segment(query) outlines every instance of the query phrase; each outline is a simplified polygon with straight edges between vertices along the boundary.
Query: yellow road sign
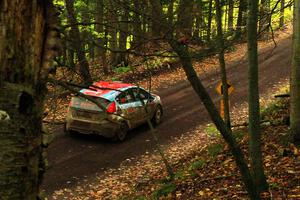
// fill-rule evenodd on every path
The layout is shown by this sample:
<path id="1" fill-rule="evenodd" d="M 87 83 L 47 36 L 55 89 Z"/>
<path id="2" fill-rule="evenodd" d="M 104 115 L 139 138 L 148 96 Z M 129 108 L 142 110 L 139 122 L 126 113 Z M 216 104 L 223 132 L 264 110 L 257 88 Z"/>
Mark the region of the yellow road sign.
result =
<path id="1" fill-rule="evenodd" d="M 216 87 L 216 91 L 221 95 L 223 95 L 223 91 L 222 82 L 220 82 Z M 228 95 L 229 95 L 234 91 L 234 87 L 229 83 L 227 82 L 228 91 Z"/>

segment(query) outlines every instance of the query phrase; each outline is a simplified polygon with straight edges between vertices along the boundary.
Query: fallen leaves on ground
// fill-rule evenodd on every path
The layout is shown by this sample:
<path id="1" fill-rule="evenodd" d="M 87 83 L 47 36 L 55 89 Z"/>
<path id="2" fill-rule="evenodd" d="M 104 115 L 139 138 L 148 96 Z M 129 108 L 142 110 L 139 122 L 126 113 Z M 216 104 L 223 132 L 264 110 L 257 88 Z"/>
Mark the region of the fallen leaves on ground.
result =
<path id="1" fill-rule="evenodd" d="M 173 181 L 168 180 L 166 171 L 158 153 L 151 154 L 147 152 L 142 156 L 133 158 L 129 158 L 122 162 L 119 168 L 106 170 L 104 175 L 97 177 L 97 180 L 87 185 L 83 183 L 78 185 L 76 189 L 64 189 L 57 191 L 53 194 L 53 199 L 72 199 L 76 200 L 89 199 L 180 199 L 248 199 L 247 193 L 240 177 L 239 171 L 231 154 L 228 147 L 223 141 L 220 136 L 206 133 L 205 131 L 212 131 L 206 126 L 198 126 L 196 129 L 179 138 L 173 138 L 171 144 L 163 147 L 169 161 L 170 161 L 175 172 L 175 177 Z M 262 199 L 298 199 L 300 192 L 300 166 L 299 147 L 291 144 L 284 144 L 283 139 L 286 135 L 288 131 L 288 127 L 283 124 L 262 126 L 263 143 L 262 147 L 263 153 L 265 172 L 268 179 L 269 186 L 269 190 L 262 194 Z M 248 149 L 248 137 L 246 127 L 233 129 L 245 155 L 247 155 Z M 276 90 L 274 88 L 262 99 L 264 103 L 270 104 L 269 98 L 272 97 Z M 283 115 L 288 114 L 288 110 L 284 103 L 279 103 L 280 107 L 278 111 Z M 271 111 L 268 116 L 271 120 L 280 120 L 280 115 L 274 115 Z M 232 112 L 235 123 L 239 118 L 240 112 Z M 246 107 L 238 110 L 245 114 Z"/>
<path id="2" fill-rule="evenodd" d="M 205 133 L 207 126 L 198 126 L 192 131 L 179 138 L 174 138 L 169 146 L 162 146 L 176 174 L 173 181 L 168 181 L 166 171 L 158 153 L 151 154 L 147 152 L 141 156 L 127 159 L 123 161 L 118 169 L 107 169 L 103 176 L 98 176 L 96 181 L 84 182 L 79 183 L 75 188 L 66 188 L 54 192 L 51 199 L 71 199 L 75 200 L 92 199 L 149 199 L 153 198 L 168 199 L 248 199 L 247 195 L 234 160 L 230 153 L 227 145 L 222 142 L 220 136 Z M 299 199 L 300 189 L 300 164 L 299 149 L 294 145 L 287 146 L 283 145 L 280 139 L 287 134 L 287 125 L 273 125 L 263 126 L 263 144 L 264 164 L 270 189 L 262 195 L 264 199 Z M 49 114 L 45 120 L 54 121 L 63 121 L 69 100 L 69 94 L 57 99 L 64 91 L 60 91 L 48 98 L 46 108 Z M 170 71 L 152 76 L 152 89 L 164 88 L 186 79 L 184 72 L 180 67 Z M 202 76 L 217 69 L 218 63 L 216 57 L 210 57 L 199 63 L 194 64 L 197 72 Z M 247 120 L 247 104 L 233 105 L 232 116 L 234 124 Z M 227 62 L 238 61 L 246 56 L 246 44 L 240 44 L 235 47 L 237 51 L 226 54 Z M 246 128 L 240 128 L 235 131 L 245 154 L 248 149 L 248 138 Z M 272 96 L 277 88 L 273 87 L 261 101 L 262 105 L 269 104 Z M 277 113 L 267 116 L 267 120 L 275 120 L 282 121 L 281 117 L 285 110 L 280 115 Z M 148 88 L 148 79 L 136 83 L 145 88 Z M 272 42 L 259 44 L 263 47 L 272 46 Z M 285 80 L 281 85 L 288 84 Z M 52 93 L 55 88 L 51 88 Z M 54 101 L 56 105 L 52 106 Z"/>

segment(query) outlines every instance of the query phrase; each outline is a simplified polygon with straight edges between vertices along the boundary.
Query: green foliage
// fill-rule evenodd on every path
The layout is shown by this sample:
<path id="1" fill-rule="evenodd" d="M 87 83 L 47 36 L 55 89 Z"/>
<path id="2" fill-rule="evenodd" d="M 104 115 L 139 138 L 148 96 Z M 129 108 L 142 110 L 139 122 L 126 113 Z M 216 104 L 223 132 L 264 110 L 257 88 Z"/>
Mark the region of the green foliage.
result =
<path id="1" fill-rule="evenodd" d="M 176 190 L 176 185 L 175 185 L 172 183 L 169 183 L 162 185 L 158 190 L 154 191 L 152 195 L 154 199 L 158 199 L 162 197 L 166 196 L 170 194 Z"/>
<path id="2" fill-rule="evenodd" d="M 213 144 L 209 146 L 208 147 L 208 153 L 211 157 L 215 158 L 218 154 L 222 152 L 223 148 L 223 145 L 218 143 L 219 144 Z"/>
<path id="3" fill-rule="evenodd" d="M 217 129 L 214 124 L 208 124 L 204 131 L 205 131 L 206 134 L 211 137 L 215 137 L 219 138 L 221 137 L 220 133 Z"/>
<path id="4" fill-rule="evenodd" d="M 268 104 L 268 106 L 261 109 L 261 118 L 264 119 L 264 117 L 268 116 L 266 115 L 271 115 L 278 111 L 279 107 L 280 109 L 280 104 L 279 106 L 278 102 L 274 102 L 270 104 Z"/>
<path id="5" fill-rule="evenodd" d="M 119 81 L 119 78 L 117 77 L 113 77 L 112 76 L 111 81 Z"/>
<path id="6" fill-rule="evenodd" d="M 279 184 L 275 183 L 269 183 L 270 190 L 271 189 L 279 189 L 280 188 Z"/>
<path id="7" fill-rule="evenodd" d="M 147 200 L 147 198 L 143 196 L 138 196 L 136 197 L 121 197 L 117 199 L 119 200 Z"/>
<path id="8" fill-rule="evenodd" d="M 240 131 L 236 131 L 232 133 L 234 134 L 233 135 L 236 140 L 241 140 L 244 136 L 245 135 L 244 132 Z"/>
<path id="9" fill-rule="evenodd" d="M 266 119 L 278 114 L 281 110 L 283 110 L 288 106 L 286 101 L 284 99 L 280 99 L 278 100 L 273 102 L 267 105 L 269 106 L 265 107 L 262 107 L 261 112 L 261 116 L 262 120 Z"/>
<path id="10" fill-rule="evenodd" d="M 180 180 L 185 179 L 186 175 L 186 174 L 184 170 L 180 170 L 176 172 L 174 178 L 176 180 Z"/>
<path id="11" fill-rule="evenodd" d="M 197 170 L 203 168 L 206 163 L 206 161 L 202 159 L 201 159 L 199 160 L 198 160 L 192 163 L 191 164 L 189 168 L 189 171 Z"/>
<path id="12" fill-rule="evenodd" d="M 139 196 L 141 197 L 136 197 L 135 200 L 147 200 L 147 198 L 143 196 Z"/>
<path id="13" fill-rule="evenodd" d="M 280 9 L 280 3 L 279 3 L 274 11 L 274 13 L 272 15 L 272 24 L 271 24 L 274 29 L 276 30 L 279 26 L 280 16 L 281 16 Z M 287 23 L 292 21 L 293 16 L 293 12 L 292 9 L 286 8 L 284 10 L 284 20 L 286 25 Z M 278 2 L 276 1 L 271 1 L 271 6 L 270 6 L 272 10 L 274 8 L 276 3 Z M 286 0 L 285 4 L 286 2 L 286 5 L 288 1 Z"/>
<path id="14" fill-rule="evenodd" d="M 118 67 L 113 70 L 118 74 L 121 74 L 126 73 L 132 70 L 131 69 L 131 68 L 127 66 L 120 66 L 122 67 Z"/>

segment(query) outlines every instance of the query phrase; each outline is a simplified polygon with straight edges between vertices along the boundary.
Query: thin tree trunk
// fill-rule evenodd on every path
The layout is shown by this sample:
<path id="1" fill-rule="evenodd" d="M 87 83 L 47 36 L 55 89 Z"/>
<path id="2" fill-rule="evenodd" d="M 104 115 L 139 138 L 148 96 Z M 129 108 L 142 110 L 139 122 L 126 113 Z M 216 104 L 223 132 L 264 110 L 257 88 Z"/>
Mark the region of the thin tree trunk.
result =
<path id="1" fill-rule="evenodd" d="M 87 44 L 86 47 L 83 45 L 85 52 L 89 52 L 86 54 L 89 58 L 93 59 L 93 39 L 92 34 L 89 30 L 88 28 L 84 28 L 81 33 L 81 37 L 84 44 Z M 82 19 L 82 23 L 86 24 L 90 24 L 91 22 L 91 18 L 90 14 L 91 12 L 89 9 L 89 1 L 87 0 L 83 6 L 82 4 L 81 13 Z"/>
<path id="2" fill-rule="evenodd" d="M 110 63 L 112 67 L 115 67 L 118 63 L 117 59 L 118 57 L 118 52 L 115 52 L 118 50 L 117 29 L 118 24 L 117 11 L 116 6 L 114 1 L 109 1 L 108 4 L 108 20 L 109 24 L 107 28 L 108 30 L 109 37 L 108 39 L 110 51 Z"/>
<path id="3" fill-rule="evenodd" d="M 161 31 L 161 25 L 159 20 L 158 19 L 162 16 L 158 16 L 156 15 L 160 13 L 158 12 L 152 7 L 151 10 L 151 33 L 152 37 L 157 38 L 155 37 L 160 37 Z M 161 2 L 159 2 L 161 8 Z"/>
<path id="4" fill-rule="evenodd" d="M 67 62 L 67 66 L 70 68 L 74 70 L 75 69 L 75 65 L 74 58 L 75 53 L 74 51 L 72 42 L 68 41 L 66 41 L 67 47 L 66 52 Z M 68 38 L 71 38 L 71 33 L 69 31 L 68 35 Z"/>
<path id="5" fill-rule="evenodd" d="M 195 26 L 193 34 L 193 38 L 199 41 L 200 39 L 201 41 L 201 35 L 200 33 L 202 30 L 201 31 L 202 27 L 202 16 L 203 18 L 202 9 L 202 0 L 198 1 L 197 1 L 195 6 L 194 7 L 195 24 L 194 26 Z"/>
<path id="6" fill-rule="evenodd" d="M 284 16 L 285 4 L 285 0 L 281 0 L 280 15 L 280 21 L 279 28 L 282 28 L 280 29 L 284 28 Z"/>
<path id="7" fill-rule="evenodd" d="M 267 39 L 270 30 L 269 25 L 271 16 L 270 11 L 270 0 L 261 0 L 260 9 L 259 13 L 260 13 L 259 27 L 259 31 L 260 35 L 263 39 Z"/>
<path id="8" fill-rule="evenodd" d="M 248 89 L 248 93 L 249 115 L 249 123 L 250 145 L 250 157 L 253 176 L 256 185 L 259 192 L 266 190 L 268 187 L 265 176 L 263 167 L 261 145 L 260 120 L 259 96 L 258 79 L 258 63 L 257 40 L 257 23 L 258 15 L 257 17 L 258 9 L 258 0 L 248 0 L 249 17 L 247 19 L 247 32 L 248 54 L 249 65 L 248 70 L 248 82 L 249 80 Z"/>
<path id="9" fill-rule="evenodd" d="M 219 61 L 221 72 L 222 86 L 223 94 L 222 96 L 224 104 L 224 119 L 225 123 L 229 129 L 231 128 L 230 117 L 229 106 L 228 87 L 227 82 L 226 65 L 224 55 L 224 42 L 222 28 L 222 14 L 219 0 L 215 0 L 216 12 L 217 29 L 218 33 L 219 54 Z"/>
<path id="10" fill-rule="evenodd" d="M 167 17 L 168 15 L 168 22 L 169 24 L 173 24 L 174 18 L 174 1 L 176 0 L 170 0 L 168 7 L 168 12 Z"/>
<path id="11" fill-rule="evenodd" d="M 70 32 L 72 44 L 76 53 L 78 57 L 79 67 L 79 71 L 81 76 L 86 84 L 88 84 L 92 83 L 92 78 L 90 74 L 89 67 L 89 65 L 86 58 L 84 48 L 78 27 L 76 18 L 74 11 L 74 0 L 65 0 L 67 12 L 68 12 L 68 18 L 69 22 L 71 25 L 71 30 Z"/>
<path id="12" fill-rule="evenodd" d="M 229 0 L 228 11 L 228 29 L 229 31 L 233 31 L 233 18 L 234 4 L 234 0 Z"/>
<path id="13" fill-rule="evenodd" d="M 104 23 L 104 0 L 97 0 L 96 3 L 95 22 L 96 22 L 95 29 L 100 35 L 96 41 L 97 42 L 96 49 L 96 56 L 99 57 L 100 57 L 102 64 L 104 74 L 108 74 L 109 72 L 109 66 L 108 68 L 106 53 L 107 53 L 105 48 L 106 44 L 105 45 L 106 36 L 103 23 Z"/>
<path id="14" fill-rule="evenodd" d="M 300 1 L 295 1 L 294 10 L 293 34 L 293 44 L 292 65 L 291 72 L 290 89 L 291 97 L 290 102 L 291 100 L 290 122 L 290 129 L 291 133 L 294 137 L 295 142 L 299 142 L 300 140 Z"/>
<path id="15" fill-rule="evenodd" d="M 234 37 L 239 38 L 241 37 L 244 30 L 245 30 L 244 25 L 245 27 L 244 20 L 245 22 L 244 18 L 244 14 L 246 10 L 247 6 L 246 0 L 240 0 L 239 3 L 239 8 L 237 21 L 236 30 L 236 36 Z"/>
<path id="16" fill-rule="evenodd" d="M 131 43 L 131 48 L 137 50 L 138 52 L 141 48 L 142 41 L 141 43 L 143 31 L 142 28 L 141 14 L 139 13 L 141 9 L 142 5 L 141 5 L 139 0 L 134 0 L 133 3 L 134 8 L 133 17 L 133 22 L 134 22 L 132 26 L 133 26 L 133 31 L 132 36 L 133 34 L 133 39 Z"/>
<path id="17" fill-rule="evenodd" d="M 214 0 L 209 0 L 208 16 L 207 29 L 207 34 L 206 38 L 207 42 L 210 42 L 211 36 L 211 31 L 212 15 L 212 1 Z"/>
<path id="18" fill-rule="evenodd" d="M 141 18 L 142 26 L 142 31 L 144 35 L 151 35 L 151 19 L 149 19 L 149 14 L 150 16 L 149 11 L 150 13 L 151 9 L 149 6 L 149 1 L 147 0 L 143 0 L 142 2 L 142 6 L 143 5 L 141 9 L 140 9 L 142 13 L 141 17 L 142 19 Z"/>
<path id="19" fill-rule="evenodd" d="M 129 13 L 128 9 L 124 8 L 123 7 L 122 13 L 120 26 L 119 43 L 119 47 L 120 51 L 121 51 L 119 55 L 118 64 L 123 64 L 121 65 L 127 66 L 128 64 L 128 58 L 127 54 L 129 54 L 125 52 L 127 48 L 126 49 L 127 43 L 128 32 L 129 30 L 128 23 L 129 17 Z M 124 3 L 129 3 L 127 2 L 126 2 Z"/>
<path id="20" fill-rule="evenodd" d="M 192 34 L 193 18 L 192 12 L 193 10 L 193 1 L 191 0 L 180 0 L 178 8 L 177 19 L 177 26 L 176 33 L 178 37 L 183 37 L 191 38 Z"/>
<path id="21" fill-rule="evenodd" d="M 51 2 L 47 1 L 27 0 L 20 0 L 17 2 L 9 0 L 2 0 L 0 3 L 0 22 L 1 26 L 0 37 L 0 116 L 0 199 L 32 200 L 38 199 L 39 187 L 42 175 L 39 169 L 40 161 L 42 150 L 41 144 L 42 136 L 42 123 L 43 105 L 46 92 L 46 83 L 49 67 L 52 66 L 52 56 L 57 53 L 53 50 L 57 41 L 53 29 L 52 22 L 56 19 L 54 8 Z"/>

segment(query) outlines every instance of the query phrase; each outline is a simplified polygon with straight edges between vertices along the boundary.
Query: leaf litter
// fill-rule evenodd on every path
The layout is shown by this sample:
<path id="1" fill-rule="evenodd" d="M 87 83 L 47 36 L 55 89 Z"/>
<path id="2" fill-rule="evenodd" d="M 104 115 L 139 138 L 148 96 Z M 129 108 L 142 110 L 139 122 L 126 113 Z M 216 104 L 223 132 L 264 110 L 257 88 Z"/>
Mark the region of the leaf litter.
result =
<path id="1" fill-rule="evenodd" d="M 76 200 L 87 199 L 153 199 L 157 198 L 162 199 L 247 199 L 247 195 L 233 158 L 230 153 L 228 147 L 218 135 L 212 135 L 205 133 L 207 126 L 201 125 L 183 136 L 172 139 L 171 145 L 166 146 L 162 146 L 176 173 L 175 179 L 172 181 L 168 180 L 166 171 L 158 153 L 151 154 L 146 151 L 144 155 L 124 160 L 117 169 L 106 169 L 103 175 L 97 177 L 97 181 L 88 184 L 84 183 L 80 184 L 74 188 L 65 188 L 54 192 L 51 199 L 72 199 Z M 262 130 L 263 140 L 263 151 L 264 165 L 270 188 L 268 192 L 262 194 L 264 199 L 300 199 L 300 161 L 299 148 L 292 145 L 283 144 L 279 138 L 285 136 L 288 131 L 288 127 L 282 123 L 273 125 L 263 126 Z M 178 81 L 185 80 L 185 76 L 183 70 L 179 68 L 165 76 L 165 74 L 156 75 L 152 77 L 152 88 L 156 89 L 170 86 Z M 233 106 L 232 117 L 234 123 L 239 123 L 242 121 L 247 121 L 247 104 L 237 106 Z M 204 73 L 203 70 L 206 67 L 208 71 L 217 70 L 216 56 L 207 59 L 200 64 L 195 64 L 198 73 Z M 240 134 L 239 141 L 243 151 L 247 154 L 248 142 L 247 129 L 244 127 L 234 129 L 235 132 Z M 262 106 L 269 105 L 274 93 L 278 88 L 288 84 L 287 79 L 276 87 L 272 88 L 260 101 Z M 231 60 L 238 60 L 245 56 L 246 51 L 245 46 L 238 44 L 236 54 L 231 53 L 226 56 Z M 269 116 L 269 120 L 278 121 L 282 121 L 282 115 L 288 115 L 287 105 L 285 109 L 281 110 L 281 115 L 276 114 Z M 69 96 L 58 101 L 57 110 L 65 110 Z M 64 111 L 56 112 L 56 117 L 50 114 L 47 119 L 63 120 L 64 116 Z M 214 156 L 208 151 L 209 147 L 222 143 L 221 149 L 216 150 Z M 159 196 L 159 193 L 164 185 L 170 186 L 165 188 L 169 189 L 169 193 Z M 138 83 L 147 89 L 147 80 Z M 51 109 L 47 108 L 50 113 Z"/>

